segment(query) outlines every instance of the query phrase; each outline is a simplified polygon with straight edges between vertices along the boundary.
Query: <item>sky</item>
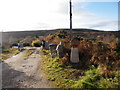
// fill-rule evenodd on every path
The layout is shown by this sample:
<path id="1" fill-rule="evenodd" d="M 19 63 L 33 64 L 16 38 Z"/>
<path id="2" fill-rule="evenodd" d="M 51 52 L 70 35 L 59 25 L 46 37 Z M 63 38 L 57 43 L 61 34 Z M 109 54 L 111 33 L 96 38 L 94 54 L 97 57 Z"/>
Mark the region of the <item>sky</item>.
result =
<path id="1" fill-rule="evenodd" d="M 43 30 L 47 30 L 61 28 L 68 28 L 70 27 L 69 17 L 69 0 L 0 0 L 0 31 L 16 31 Z M 118 30 L 118 1 L 120 0 L 72 0 L 72 4 L 73 20 L 73 28 L 84 28 L 101 30 L 108 31 L 113 31 Z"/>

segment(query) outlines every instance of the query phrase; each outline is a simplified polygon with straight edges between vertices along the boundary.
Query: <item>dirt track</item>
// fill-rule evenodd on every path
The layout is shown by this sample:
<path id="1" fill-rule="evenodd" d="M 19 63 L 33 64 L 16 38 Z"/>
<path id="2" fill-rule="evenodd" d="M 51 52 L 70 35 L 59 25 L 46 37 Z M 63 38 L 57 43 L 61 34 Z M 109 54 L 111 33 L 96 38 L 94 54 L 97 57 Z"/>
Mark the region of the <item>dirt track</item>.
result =
<path id="1" fill-rule="evenodd" d="M 24 58 L 23 60 L 23 55 L 26 51 L 26 50 L 20 53 L 19 54 L 12 57 L 6 60 L 5 61 L 2 66 L 2 88 L 50 88 L 51 86 L 49 82 L 43 77 L 44 75 L 45 74 L 41 71 L 40 66 L 41 58 L 39 53 L 40 49 L 38 49 L 30 56 L 29 57 L 29 58 L 25 60 Z"/>

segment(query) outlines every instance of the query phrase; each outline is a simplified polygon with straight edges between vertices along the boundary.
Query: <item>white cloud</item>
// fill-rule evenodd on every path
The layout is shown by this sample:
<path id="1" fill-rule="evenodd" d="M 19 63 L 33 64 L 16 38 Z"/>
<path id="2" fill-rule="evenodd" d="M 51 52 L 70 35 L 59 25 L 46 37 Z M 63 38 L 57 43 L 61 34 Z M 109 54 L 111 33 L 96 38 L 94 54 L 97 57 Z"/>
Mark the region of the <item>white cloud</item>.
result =
<path id="1" fill-rule="evenodd" d="M 106 21 L 101 21 L 93 22 L 89 23 L 91 22 L 87 23 L 83 23 L 82 22 L 81 27 L 94 29 L 103 30 L 109 31 L 110 30 L 116 31 L 118 28 L 118 21 L 108 21 L 104 20 Z"/>
<path id="2" fill-rule="evenodd" d="M 9 30 L 23 30 L 34 29 L 38 28 L 39 29 L 43 29 L 44 26 L 45 30 L 47 28 L 56 28 L 60 27 L 65 26 L 64 20 L 65 21 L 66 20 L 66 16 L 64 16 L 64 15 L 67 11 L 65 8 L 68 7 L 63 5 L 66 5 L 65 0 L 64 1 L 58 0 L 3 0 L 1 1 L 0 2 L 0 12 L 3 14 L 0 14 L 0 29 L 3 29 L 4 31 Z M 65 10 L 65 11 L 65 13 L 63 14 L 62 14 L 64 11 L 61 10 Z M 39 24 L 41 26 L 38 26 L 38 22 Z M 48 27 L 45 27 L 46 26 Z"/>
<path id="3" fill-rule="evenodd" d="M 0 3 L 0 13 L 1 11 L 0 18 L 0 32 L 1 30 L 6 31 L 25 30 L 45 29 L 60 28 L 69 28 L 69 0 L 1 0 Z M 79 28 L 82 24 L 82 23 L 86 24 L 89 22 L 91 22 L 92 17 L 94 17 L 98 18 L 99 17 L 90 12 L 85 11 L 85 5 L 82 5 L 82 4 L 78 7 L 74 6 L 77 3 L 88 1 L 94 1 L 92 0 L 72 0 L 73 3 L 73 27 L 77 27 Z M 90 16 L 91 18 L 91 19 L 89 18 Z M 102 2 L 103 0 L 101 0 Z M 103 1 L 107 1 L 105 0 Z M 113 0 L 109 0 L 111 1 Z"/>
<path id="4" fill-rule="evenodd" d="M 87 2 L 119 2 L 119 0 L 77 0 L 75 1 Z"/>

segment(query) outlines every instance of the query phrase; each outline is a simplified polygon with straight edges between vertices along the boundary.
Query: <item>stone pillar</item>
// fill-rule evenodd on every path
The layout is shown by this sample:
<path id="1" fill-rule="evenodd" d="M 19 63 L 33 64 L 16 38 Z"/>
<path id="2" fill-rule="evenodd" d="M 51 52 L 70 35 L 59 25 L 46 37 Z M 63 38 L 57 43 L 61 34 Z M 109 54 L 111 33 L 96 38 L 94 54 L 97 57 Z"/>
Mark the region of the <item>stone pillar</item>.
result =
<path id="1" fill-rule="evenodd" d="M 23 42 L 21 40 L 18 44 L 18 50 L 21 51 L 23 50 Z"/>
<path id="2" fill-rule="evenodd" d="M 63 42 L 60 42 L 60 44 L 58 44 L 56 48 L 58 57 L 61 58 L 63 57 L 63 49 L 64 45 L 63 47 Z"/>
<path id="3" fill-rule="evenodd" d="M 56 49 L 57 45 L 55 44 L 49 44 L 50 53 L 52 58 L 56 57 L 57 52 Z"/>
<path id="4" fill-rule="evenodd" d="M 70 61 L 73 63 L 78 63 L 79 61 L 79 56 L 78 47 L 73 47 L 71 48 L 71 52 Z"/>
<path id="5" fill-rule="evenodd" d="M 45 49 L 45 40 L 42 40 L 42 48 Z"/>
<path id="6" fill-rule="evenodd" d="M 45 49 L 49 50 L 49 41 L 45 41 Z"/>
<path id="7" fill-rule="evenodd" d="M 78 63 L 79 61 L 79 51 L 78 50 L 79 40 L 73 39 L 71 42 L 71 47 L 72 45 L 71 50 L 70 61 L 73 63 Z"/>

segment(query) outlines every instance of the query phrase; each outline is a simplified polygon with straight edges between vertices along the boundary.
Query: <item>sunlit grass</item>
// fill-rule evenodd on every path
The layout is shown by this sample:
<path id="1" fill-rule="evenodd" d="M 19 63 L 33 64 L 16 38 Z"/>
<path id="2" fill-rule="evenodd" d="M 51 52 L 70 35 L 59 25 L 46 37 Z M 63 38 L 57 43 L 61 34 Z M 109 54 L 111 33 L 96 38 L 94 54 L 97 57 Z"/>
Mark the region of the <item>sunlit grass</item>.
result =
<path id="1" fill-rule="evenodd" d="M 43 50 L 41 51 L 42 55 L 42 68 L 46 74 L 46 78 L 52 82 L 56 86 L 54 87 L 61 88 L 118 88 L 119 86 L 119 81 L 118 70 L 114 72 L 115 74 L 116 75 L 112 78 L 106 77 L 104 77 L 102 72 L 99 72 L 100 67 L 91 67 L 85 70 L 81 70 L 76 68 L 73 68 L 73 66 L 64 66 L 60 64 L 59 63 L 59 59 L 58 57 L 52 58 L 50 57 L 49 50 Z"/>
<path id="2" fill-rule="evenodd" d="M 0 55 L 1 59 L 3 60 L 7 59 L 12 56 L 18 54 L 20 51 L 16 48 L 8 48 L 10 49 L 6 49 L 2 50 L 2 53 Z"/>
<path id="3" fill-rule="evenodd" d="M 23 56 L 25 60 L 26 59 L 31 55 L 31 54 L 35 52 L 34 50 L 27 50 Z"/>

